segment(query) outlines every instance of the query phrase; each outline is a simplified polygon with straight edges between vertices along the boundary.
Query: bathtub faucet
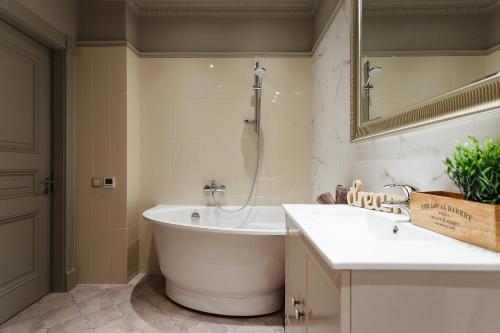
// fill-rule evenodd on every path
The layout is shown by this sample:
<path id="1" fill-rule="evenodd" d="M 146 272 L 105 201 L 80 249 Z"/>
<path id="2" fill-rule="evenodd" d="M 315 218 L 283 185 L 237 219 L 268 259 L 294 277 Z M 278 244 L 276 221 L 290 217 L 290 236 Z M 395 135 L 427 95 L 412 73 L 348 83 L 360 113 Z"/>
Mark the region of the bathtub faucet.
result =
<path id="1" fill-rule="evenodd" d="M 203 188 L 204 193 L 205 192 L 210 192 L 214 193 L 215 192 L 225 192 L 226 190 L 226 186 L 221 184 L 222 185 L 217 184 L 216 180 L 214 180 L 210 183 L 212 184 L 206 185 Z"/>

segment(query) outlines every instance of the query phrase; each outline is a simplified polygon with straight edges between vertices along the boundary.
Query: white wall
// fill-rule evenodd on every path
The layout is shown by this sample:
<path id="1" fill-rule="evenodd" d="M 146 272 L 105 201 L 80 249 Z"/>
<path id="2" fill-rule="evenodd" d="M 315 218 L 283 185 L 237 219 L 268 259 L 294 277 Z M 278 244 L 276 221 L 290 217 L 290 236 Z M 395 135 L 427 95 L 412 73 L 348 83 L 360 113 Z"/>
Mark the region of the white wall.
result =
<path id="1" fill-rule="evenodd" d="M 78 0 L 16 0 L 29 9 L 55 28 L 61 32 L 73 38 L 76 38 L 77 24 L 77 14 Z"/>
<path id="2" fill-rule="evenodd" d="M 313 104 L 312 113 L 313 118 L 312 173 L 312 195 L 315 196 L 321 192 L 332 191 L 337 184 L 346 184 L 349 178 L 349 129 L 350 57 L 350 49 L 349 2 L 344 0 L 333 22 L 313 56 L 312 63 L 313 88 L 312 95 Z"/>
<path id="3" fill-rule="evenodd" d="M 324 191 L 332 191 L 337 183 L 347 184 L 358 178 L 363 180 L 369 190 L 378 191 L 387 183 L 406 183 L 414 185 L 423 190 L 442 189 L 457 190 L 444 173 L 442 160 L 452 152 L 456 140 L 465 140 L 468 134 L 473 134 L 481 138 L 487 136 L 500 137 L 500 110 L 475 116 L 445 122 L 404 133 L 377 138 L 358 143 L 349 143 L 349 119 L 350 107 L 349 84 L 349 56 L 350 2 L 345 1 L 313 58 L 313 129 L 312 196 Z"/>

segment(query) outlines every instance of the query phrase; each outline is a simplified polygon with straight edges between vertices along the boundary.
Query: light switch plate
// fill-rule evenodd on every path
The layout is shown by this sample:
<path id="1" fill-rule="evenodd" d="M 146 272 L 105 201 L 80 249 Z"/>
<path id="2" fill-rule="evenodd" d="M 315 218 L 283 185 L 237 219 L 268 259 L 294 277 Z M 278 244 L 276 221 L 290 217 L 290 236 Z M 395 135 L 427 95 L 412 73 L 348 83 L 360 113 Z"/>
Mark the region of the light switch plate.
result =
<path id="1" fill-rule="evenodd" d="M 115 177 L 104 177 L 104 181 L 103 186 L 106 188 L 114 188 L 116 186 L 116 182 Z"/>
<path id="2" fill-rule="evenodd" d="M 92 187 L 94 188 L 98 188 L 103 187 L 103 182 L 101 178 L 92 178 Z"/>

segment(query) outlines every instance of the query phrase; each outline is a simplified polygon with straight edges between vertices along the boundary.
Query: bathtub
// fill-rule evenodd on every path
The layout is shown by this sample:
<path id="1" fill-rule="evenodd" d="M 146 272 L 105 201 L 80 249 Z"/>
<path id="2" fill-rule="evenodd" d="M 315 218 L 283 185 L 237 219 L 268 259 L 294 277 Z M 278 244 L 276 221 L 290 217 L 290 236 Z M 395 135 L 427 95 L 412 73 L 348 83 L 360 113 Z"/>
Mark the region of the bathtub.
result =
<path id="1" fill-rule="evenodd" d="M 282 308 L 284 296 L 284 243 L 286 231 L 285 222 L 285 214 L 280 206 L 257 206 L 249 207 L 238 213 L 226 213 L 215 207 L 199 206 L 157 206 L 144 212 L 143 216 L 153 223 L 153 235 L 160 267 L 166 281 L 166 295 L 177 303 L 196 310 L 214 314 L 236 316 L 252 316 L 272 313 Z M 237 207 L 226 207 L 231 210 Z"/>

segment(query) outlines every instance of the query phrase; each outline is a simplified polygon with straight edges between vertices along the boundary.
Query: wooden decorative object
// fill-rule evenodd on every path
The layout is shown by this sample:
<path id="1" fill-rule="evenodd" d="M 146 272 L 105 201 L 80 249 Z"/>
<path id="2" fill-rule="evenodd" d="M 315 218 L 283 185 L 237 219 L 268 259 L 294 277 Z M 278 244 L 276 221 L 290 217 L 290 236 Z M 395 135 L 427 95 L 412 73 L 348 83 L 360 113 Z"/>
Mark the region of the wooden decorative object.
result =
<path id="1" fill-rule="evenodd" d="M 382 211 L 386 212 L 399 214 L 401 212 L 399 208 L 385 208 L 381 207 L 381 203 L 385 201 L 393 200 L 397 201 L 402 199 L 400 196 L 393 195 L 391 194 L 381 193 L 363 192 L 363 185 L 361 180 L 355 180 L 347 195 L 347 203 L 352 206 L 374 210 Z"/>
<path id="2" fill-rule="evenodd" d="M 495 251 L 500 253 L 500 205 L 487 204 L 466 200 L 458 193 L 442 192 L 415 192 L 411 194 L 410 204 L 411 214 L 411 223 L 459 240 Z"/>

